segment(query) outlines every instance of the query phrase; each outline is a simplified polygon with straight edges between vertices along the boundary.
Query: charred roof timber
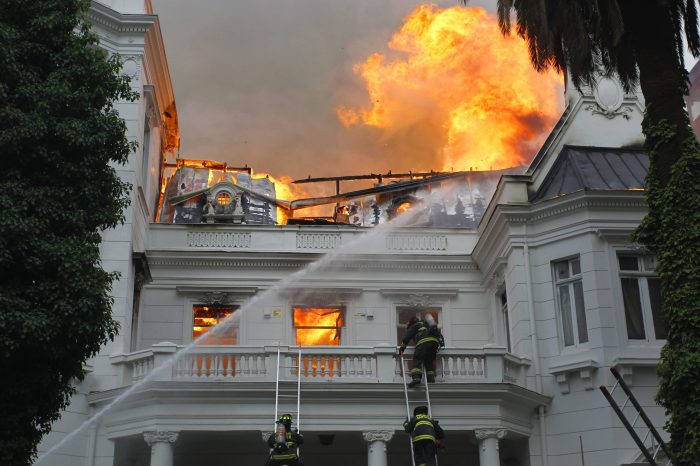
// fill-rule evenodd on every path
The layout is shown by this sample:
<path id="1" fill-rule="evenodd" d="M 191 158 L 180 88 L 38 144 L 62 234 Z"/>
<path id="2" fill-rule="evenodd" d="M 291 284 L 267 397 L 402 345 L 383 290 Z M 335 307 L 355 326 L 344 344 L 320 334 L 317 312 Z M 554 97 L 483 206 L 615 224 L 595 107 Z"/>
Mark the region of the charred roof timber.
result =
<path id="1" fill-rule="evenodd" d="M 361 180 L 374 179 L 381 183 L 385 179 L 410 179 L 432 177 L 432 176 L 449 174 L 454 172 L 436 172 L 431 170 L 430 172 L 416 172 L 400 173 L 394 174 L 390 171 L 385 174 L 377 174 L 357 175 L 345 176 L 312 178 L 310 177 L 293 181 L 295 184 L 335 181 L 342 181 Z"/>
<path id="2" fill-rule="evenodd" d="M 262 225 L 304 222 L 361 226 L 371 226 L 386 222 L 415 205 L 423 205 L 426 210 L 417 217 L 416 226 L 475 228 L 482 216 L 485 208 L 485 202 L 500 176 L 507 173 L 522 172 L 522 167 L 495 171 L 424 172 L 392 173 L 315 178 L 299 179 L 294 183 L 336 182 L 336 191 L 334 195 L 310 198 L 282 200 L 277 197 L 276 180 L 252 175 L 250 167 L 229 167 L 226 163 L 203 160 L 179 160 L 168 168 L 177 170 L 169 177 L 162 192 L 163 206 L 159 220 L 164 223 L 225 223 Z M 332 216 L 318 216 L 294 218 L 294 211 L 319 206 L 330 206 L 334 212 Z M 340 193 L 340 181 L 377 180 L 376 186 Z M 443 190 L 443 195 L 438 198 L 430 196 L 436 190 Z M 387 179 L 395 181 L 383 183 Z"/>

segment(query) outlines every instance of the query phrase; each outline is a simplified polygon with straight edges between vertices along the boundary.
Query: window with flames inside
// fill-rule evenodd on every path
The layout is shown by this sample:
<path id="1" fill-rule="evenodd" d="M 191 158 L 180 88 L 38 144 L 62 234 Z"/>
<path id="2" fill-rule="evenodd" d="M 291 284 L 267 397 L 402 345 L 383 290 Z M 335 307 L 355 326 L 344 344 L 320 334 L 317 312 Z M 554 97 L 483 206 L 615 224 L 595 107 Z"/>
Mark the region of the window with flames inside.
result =
<path id="1" fill-rule="evenodd" d="M 342 329 L 344 324 L 344 307 L 293 307 L 293 322 L 296 344 L 300 346 L 340 346 Z M 317 353 L 319 354 L 302 354 L 301 370 L 304 377 L 331 377 L 338 376 L 341 371 L 341 359 L 337 355 Z"/>
<path id="2" fill-rule="evenodd" d="M 297 345 L 304 346 L 340 346 L 341 332 L 344 323 L 344 309 L 339 307 L 320 308 L 310 307 L 295 307 L 293 310 L 293 323 L 295 331 L 295 336 Z"/>
<path id="3" fill-rule="evenodd" d="M 194 305 L 193 312 L 192 339 L 196 340 L 201 337 L 199 344 L 204 346 L 219 345 L 238 345 L 238 325 L 232 321 L 220 326 L 228 317 L 232 316 L 237 307 L 233 306 L 201 305 Z M 236 363 L 235 356 L 226 353 L 218 354 L 205 353 L 192 358 L 188 364 L 186 371 L 199 377 L 212 377 L 217 376 L 232 377 L 236 375 Z"/>
<path id="4" fill-rule="evenodd" d="M 195 305 L 193 309 L 193 323 L 192 338 L 195 340 L 203 336 L 199 343 L 203 345 L 234 345 L 238 344 L 238 326 L 233 322 L 227 323 L 227 325 L 216 327 L 220 324 L 234 313 L 237 307 L 229 306 Z"/>

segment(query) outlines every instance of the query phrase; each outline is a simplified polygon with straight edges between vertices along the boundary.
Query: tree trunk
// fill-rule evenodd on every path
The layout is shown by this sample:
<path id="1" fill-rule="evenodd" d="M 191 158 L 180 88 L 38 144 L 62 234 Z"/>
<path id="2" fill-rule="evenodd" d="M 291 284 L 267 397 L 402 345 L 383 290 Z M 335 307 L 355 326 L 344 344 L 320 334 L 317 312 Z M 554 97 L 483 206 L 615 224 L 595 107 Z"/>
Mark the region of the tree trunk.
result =
<path id="1" fill-rule="evenodd" d="M 647 148 L 653 147 L 653 156 L 654 172 L 662 189 L 669 181 L 671 169 L 680 156 L 682 142 L 685 131 L 690 131 L 688 114 L 685 109 L 684 96 L 687 92 L 686 75 L 676 52 L 676 34 L 668 6 L 656 0 L 626 0 L 620 1 L 626 32 L 631 35 L 640 76 L 640 86 L 647 105 L 646 119 L 653 124 L 665 121 L 678 131 L 678 136 L 661 141 L 647 135 Z"/>
<path id="2" fill-rule="evenodd" d="M 657 254 L 658 262 L 657 271 L 662 280 L 662 308 L 667 328 L 667 342 L 663 349 L 658 370 L 660 384 L 657 400 L 666 410 L 668 419 L 666 427 L 671 436 L 671 453 L 674 466 L 697 465 L 700 448 L 700 145 L 692 132 L 683 97 L 687 90 L 687 74 L 680 64 L 675 36 L 675 28 L 667 5 L 659 0 L 621 0 L 620 4 L 627 33 L 631 35 L 640 74 L 640 84 L 647 106 L 642 129 L 646 137 L 645 146 L 651 160 L 646 183 L 646 194 L 649 212 L 636 233 L 637 238 Z"/>

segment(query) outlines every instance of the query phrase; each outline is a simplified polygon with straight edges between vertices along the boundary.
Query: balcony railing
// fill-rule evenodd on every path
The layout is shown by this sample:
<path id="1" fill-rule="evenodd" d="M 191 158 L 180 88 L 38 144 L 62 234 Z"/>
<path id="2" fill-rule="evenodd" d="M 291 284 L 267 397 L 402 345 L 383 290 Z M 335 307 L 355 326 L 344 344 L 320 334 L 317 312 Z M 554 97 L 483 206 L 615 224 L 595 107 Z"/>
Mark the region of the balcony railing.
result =
<path id="1" fill-rule="evenodd" d="M 360 347 L 339 347 L 331 346 L 303 347 L 299 364 L 298 347 L 280 346 L 279 351 L 281 359 L 280 380 L 296 380 L 300 369 L 303 382 L 371 382 L 388 383 L 401 381 L 400 359 L 393 346 Z M 154 375 L 154 380 L 165 381 L 239 382 L 254 381 L 274 381 L 276 377 L 278 346 L 253 347 L 245 346 L 198 346 L 191 349 L 167 369 Z M 512 355 L 504 347 L 488 346 L 480 348 L 446 348 L 439 352 L 436 361 L 436 376 L 438 381 L 450 383 L 509 383 L 524 386 L 529 360 Z M 159 343 L 146 350 L 112 357 L 113 364 L 126 364 L 131 383 L 142 379 L 184 348 L 171 343 Z M 411 360 L 410 347 L 403 356 Z"/>

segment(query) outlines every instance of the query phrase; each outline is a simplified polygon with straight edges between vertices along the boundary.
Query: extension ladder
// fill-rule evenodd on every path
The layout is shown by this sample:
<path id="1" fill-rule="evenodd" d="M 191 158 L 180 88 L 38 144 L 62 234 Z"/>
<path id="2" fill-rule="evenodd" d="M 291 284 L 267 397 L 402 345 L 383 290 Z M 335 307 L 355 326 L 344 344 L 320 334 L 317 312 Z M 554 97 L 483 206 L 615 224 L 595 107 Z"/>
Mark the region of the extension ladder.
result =
<path id="1" fill-rule="evenodd" d="M 282 354 L 281 348 L 278 343 L 277 356 L 277 363 L 275 387 L 275 406 L 273 432 L 280 415 L 279 411 L 280 403 L 280 399 L 292 399 L 296 400 L 296 410 L 289 410 L 282 413 L 292 415 L 293 424 L 295 424 L 297 432 L 301 431 L 300 403 L 301 399 L 301 367 L 302 361 L 301 346 L 299 346 L 296 361 L 296 366 L 293 362 L 289 365 L 282 365 L 282 358 L 287 356 Z M 296 382 L 296 394 L 280 393 L 280 384 L 291 384 Z M 296 380 L 281 378 L 280 373 L 281 368 L 292 374 L 296 371 Z M 301 458 L 298 446 L 297 448 L 297 455 Z"/>
<path id="2" fill-rule="evenodd" d="M 423 378 L 422 376 L 425 397 L 422 399 L 416 399 L 410 400 L 409 398 L 406 375 L 407 369 L 407 363 L 412 360 L 412 358 L 408 359 L 401 355 L 400 354 L 401 364 L 401 372 L 403 384 L 407 414 L 407 418 L 410 420 L 413 415 L 410 408 L 410 404 L 419 405 L 426 405 L 428 409 L 428 414 L 432 419 L 432 411 L 430 399 L 429 385 L 427 379 L 427 374 L 423 366 Z M 409 435 L 410 456 L 412 462 L 412 466 L 415 466 L 415 459 L 413 453 L 413 445 L 411 436 Z M 438 466 L 437 453 L 437 448 L 436 450 L 435 465 Z"/>
<path id="3" fill-rule="evenodd" d="M 665 443 L 647 415 L 616 368 L 612 367 L 609 369 L 617 381 L 610 392 L 603 384 L 599 388 L 644 456 L 651 466 L 662 466 L 657 460 L 657 455 L 661 449 L 670 460 L 671 456 Z M 614 392 L 619 386 L 627 397 L 622 405 L 618 405 L 613 396 Z M 646 426 L 647 432 L 642 440 L 635 430 L 636 423 L 641 419 Z M 630 408 L 637 414 L 631 423 L 624 412 L 625 408 Z M 646 443 L 651 434 L 651 447 L 647 448 Z M 664 464 L 669 465 L 670 461 Z"/>

